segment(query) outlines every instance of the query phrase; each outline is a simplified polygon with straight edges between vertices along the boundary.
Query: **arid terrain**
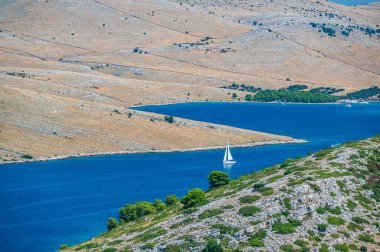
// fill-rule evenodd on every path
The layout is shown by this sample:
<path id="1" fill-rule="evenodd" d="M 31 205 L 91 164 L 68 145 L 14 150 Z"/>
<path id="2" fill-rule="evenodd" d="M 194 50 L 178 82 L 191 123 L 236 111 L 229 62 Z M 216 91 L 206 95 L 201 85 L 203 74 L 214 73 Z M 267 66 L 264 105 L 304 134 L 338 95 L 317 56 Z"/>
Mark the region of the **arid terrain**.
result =
<path id="1" fill-rule="evenodd" d="M 174 118 L 174 123 L 166 122 L 163 115 L 139 112 L 127 107 L 137 105 L 177 103 L 195 101 L 231 101 L 231 90 L 220 88 L 235 82 L 262 88 L 280 88 L 295 84 L 306 84 L 309 88 L 324 87 L 344 88 L 343 93 L 380 85 L 380 14 L 380 4 L 352 7 L 321 1 L 278 0 L 232 1 L 108 0 L 61 1 L 57 0 L 1 0 L 0 8 L 0 163 L 24 160 L 25 155 L 39 159 L 88 154 L 124 152 L 163 151 L 220 147 L 229 141 L 234 145 L 246 145 L 292 141 L 290 138 Z M 245 91 L 236 91 L 237 99 L 245 97 Z"/>

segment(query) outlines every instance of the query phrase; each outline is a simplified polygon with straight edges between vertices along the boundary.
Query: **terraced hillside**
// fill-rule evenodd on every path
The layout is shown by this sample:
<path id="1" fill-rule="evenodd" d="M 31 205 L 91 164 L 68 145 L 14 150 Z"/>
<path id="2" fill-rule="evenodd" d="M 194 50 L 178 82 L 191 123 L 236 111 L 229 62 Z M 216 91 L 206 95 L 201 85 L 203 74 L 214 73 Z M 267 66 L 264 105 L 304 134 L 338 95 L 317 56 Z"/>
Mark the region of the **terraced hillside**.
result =
<path id="1" fill-rule="evenodd" d="M 155 212 L 126 223 L 122 222 L 118 227 L 112 226 L 111 230 L 90 241 L 67 249 L 68 251 L 201 251 L 207 243 L 217 243 L 225 249 L 237 251 L 371 251 L 378 251 L 380 244 L 379 204 L 380 158 L 380 135 L 367 139 L 348 143 L 314 153 L 302 158 L 290 159 L 283 163 L 239 178 L 226 185 L 210 190 L 205 194 L 206 200 L 196 206 L 185 208 L 183 204 L 168 201 L 166 206 L 156 202 L 151 207 L 156 206 Z M 132 205 L 126 205 L 124 213 L 120 212 L 123 221 Z"/>
<path id="2" fill-rule="evenodd" d="M 116 115 L 122 121 L 123 127 L 110 116 L 112 110 L 124 111 L 126 106 L 146 104 L 162 104 L 195 101 L 227 101 L 243 99 L 249 92 L 240 90 L 232 91 L 221 87 L 237 83 L 262 88 L 280 88 L 295 84 L 306 84 L 308 88 L 329 87 L 342 90 L 341 94 L 380 84 L 379 4 L 353 7 L 338 5 L 327 1 L 273 0 L 226 1 L 220 0 L 195 1 L 191 0 L 102 0 L 66 1 L 2 0 L 0 4 L 0 128 L 0 162 L 22 161 L 21 156 L 33 156 L 38 159 L 60 156 L 132 151 L 155 149 L 160 150 L 212 147 L 208 144 L 192 144 L 202 141 L 200 137 L 187 141 L 193 129 L 185 132 L 186 138 L 172 148 L 165 145 L 174 139 L 151 141 L 160 138 L 155 132 L 156 125 L 149 122 L 142 124 L 130 124 L 126 116 Z M 139 138 L 125 136 L 116 132 L 123 131 L 135 136 L 134 127 L 143 128 L 150 134 L 141 134 Z M 235 144 L 252 144 L 252 137 L 247 141 L 235 140 L 232 133 L 229 140 Z M 95 131 L 93 122 L 104 122 L 106 130 Z M 225 144 L 225 139 L 209 141 L 216 145 Z M 170 136 L 181 137 L 172 131 Z M 110 139 L 121 139 L 115 142 Z"/>

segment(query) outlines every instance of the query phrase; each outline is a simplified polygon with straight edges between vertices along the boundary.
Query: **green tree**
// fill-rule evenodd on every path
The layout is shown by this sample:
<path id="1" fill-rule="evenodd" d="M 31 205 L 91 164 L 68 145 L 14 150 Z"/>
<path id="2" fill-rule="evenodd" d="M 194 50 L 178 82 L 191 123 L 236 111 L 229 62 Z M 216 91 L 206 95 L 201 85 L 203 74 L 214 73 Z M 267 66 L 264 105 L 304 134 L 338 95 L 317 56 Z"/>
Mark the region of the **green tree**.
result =
<path id="1" fill-rule="evenodd" d="M 208 176 L 208 182 L 210 186 L 210 188 L 215 188 L 228 184 L 230 180 L 229 177 L 229 176 L 226 172 L 218 171 L 212 171 Z"/>
<path id="2" fill-rule="evenodd" d="M 172 194 L 170 195 L 168 195 L 165 199 L 165 203 L 167 206 L 171 206 L 176 204 L 180 201 L 179 200 L 176 195 Z"/>
<path id="3" fill-rule="evenodd" d="M 169 123 L 173 123 L 174 122 L 174 118 L 171 116 L 166 116 L 165 115 L 164 120 Z"/>
<path id="4" fill-rule="evenodd" d="M 137 215 L 139 217 L 151 214 L 156 212 L 156 209 L 153 204 L 149 202 L 143 201 L 144 202 L 139 202 L 135 203 Z"/>
<path id="5" fill-rule="evenodd" d="M 186 195 L 182 197 L 181 202 L 183 205 L 184 203 L 184 208 L 189 208 L 201 205 L 201 204 L 206 203 L 206 197 L 204 191 L 198 188 L 195 188 L 195 189 L 188 191 Z"/>
<path id="6" fill-rule="evenodd" d="M 224 250 L 222 246 L 214 240 L 210 240 L 212 241 L 209 241 L 206 245 L 203 250 L 203 252 L 223 252 Z"/>
<path id="7" fill-rule="evenodd" d="M 248 101 L 252 101 L 252 95 L 251 94 L 247 94 L 245 97 L 245 100 Z"/>
<path id="8" fill-rule="evenodd" d="M 161 211 L 165 208 L 165 204 L 159 199 L 155 199 L 154 203 L 153 201 L 153 206 L 155 207 L 157 211 Z"/>
<path id="9" fill-rule="evenodd" d="M 64 250 L 68 248 L 69 246 L 66 244 L 61 244 L 60 246 L 60 250 Z"/>
<path id="10" fill-rule="evenodd" d="M 232 94 L 232 99 L 236 99 L 237 98 L 237 94 L 235 93 Z"/>
<path id="11" fill-rule="evenodd" d="M 107 223 L 107 230 L 109 231 L 117 227 L 118 225 L 117 221 L 116 220 L 116 219 L 111 217 L 111 219 L 110 217 Z"/>

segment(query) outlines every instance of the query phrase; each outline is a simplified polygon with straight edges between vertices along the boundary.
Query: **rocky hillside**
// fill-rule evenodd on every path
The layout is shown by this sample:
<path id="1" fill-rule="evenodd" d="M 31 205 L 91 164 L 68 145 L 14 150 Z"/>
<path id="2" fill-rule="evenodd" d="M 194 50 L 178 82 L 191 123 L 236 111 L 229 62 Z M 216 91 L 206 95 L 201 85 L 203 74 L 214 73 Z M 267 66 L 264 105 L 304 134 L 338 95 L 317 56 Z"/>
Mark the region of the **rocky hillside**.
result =
<path id="1" fill-rule="evenodd" d="M 281 164 L 244 176 L 225 185 L 205 192 L 206 202 L 198 206 L 185 208 L 181 202 L 167 207 L 156 203 L 157 212 L 126 223 L 112 225 L 109 231 L 90 241 L 70 248 L 62 247 L 70 251 L 200 251 L 207 245 L 237 251 L 291 251 L 379 251 L 380 241 L 380 205 L 379 201 L 380 189 L 380 135 L 368 139 L 352 142 L 310 154 L 302 158 L 290 159 Z"/>

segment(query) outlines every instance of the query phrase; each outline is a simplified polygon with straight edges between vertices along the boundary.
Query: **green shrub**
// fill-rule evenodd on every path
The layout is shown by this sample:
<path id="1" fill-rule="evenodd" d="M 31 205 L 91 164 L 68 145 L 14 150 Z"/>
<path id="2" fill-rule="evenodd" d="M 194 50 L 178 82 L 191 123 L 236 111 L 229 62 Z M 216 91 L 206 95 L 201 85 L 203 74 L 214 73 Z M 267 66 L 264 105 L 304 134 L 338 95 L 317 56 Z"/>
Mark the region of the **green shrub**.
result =
<path id="1" fill-rule="evenodd" d="M 341 207 L 336 206 L 335 208 L 331 208 L 330 206 L 325 206 L 325 210 L 331 213 L 336 215 L 340 215 L 342 212 L 340 208 Z"/>
<path id="2" fill-rule="evenodd" d="M 174 118 L 171 116 L 165 116 L 164 119 L 165 121 L 171 124 L 172 123 L 174 123 Z"/>
<path id="3" fill-rule="evenodd" d="M 224 211 L 220 209 L 210 209 L 206 210 L 200 214 L 199 213 L 198 218 L 202 220 L 203 219 L 209 218 L 215 216 L 222 214 Z"/>
<path id="4" fill-rule="evenodd" d="M 115 248 L 107 248 L 103 250 L 101 251 L 103 252 L 115 252 L 118 250 Z"/>
<path id="5" fill-rule="evenodd" d="M 259 190 L 259 192 L 260 192 L 262 196 L 269 196 L 273 194 L 274 193 L 273 188 L 269 187 L 266 187 Z"/>
<path id="6" fill-rule="evenodd" d="M 347 225 L 347 229 L 357 232 L 355 231 L 359 230 L 361 230 L 359 231 L 363 230 L 363 226 L 362 228 L 361 226 L 351 222 Z"/>
<path id="7" fill-rule="evenodd" d="M 255 202 L 256 201 L 261 197 L 257 195 L 247 195 L 239 198 L 240 203 L 246 204 L 250 204 Z"/>
<path id="8" fill-rule="evenodd" d="M 320 214 L 324 214 L 325 213 L 325 209 L 322 207 L 318 207 L 316 210 L 317 213 Z"/>
<path id="9" fill-rule="evenodd" d="M 202 251 L 205 252 L 223 252 L 224 250 L 222 246 L 214 240 L 212 240 L 208 242 Z"/>
<path id="10" fill-rule="evenodd" d="M 347 203 L 347 208 L 351 211 L 353 211 L 357 206 L 358 205 L 354 202 L 350 200 L 348 200 Z"/>
<path id="11" fill-rule="evenodd" d="M 230 180 L 229 177 L 228 173 L 220 171 L 212 171 L 208 176 L 208 182 L 210 186 L 210 188 L 215 188 L 228 184 Z"/>
<path id="12" fill-rule="evenodd" d="M 371 235 L 367 234 L 362 234 L 364 235 L 359 235 L 359 240 L 365 242 L 373 243 L 374 241 L 374 240 Z"/>
<path id="13" fill-rule="evenodd" d="M 295 241 L 294 244 L 302 248 L 306 248 L 308 246 L 308 242 L 307 242 L 303 240 L 298 239 L 298 240 Z"/>
<path id="14" fill-rule="evenodd" d="M 327 224 L 318 224 L 317 227 L 318 231 L 321 232 L 325 232 L 327 229 Z"/>
<path id="15" fill-rule="evenodd" d="M 365 219 L 358 216 L 356 216 L 352 218 L 352 222 L 353 221 L 358 224 L 362 224 L 366 223 L 364 224 L 369 224 L 368 220 Z"/>
<path id="16" fill-rule="evenodd" d="M 241 208 L 240 208 L 238 212 L 241 215 L 246 217 L 248 216 L 252 216 L 257 213 L 261 211 L 261 209 L 255 206 L 246 206 Z"/>
<path id="17" fill-rule="evenodd" d="M 135 220 L 140 217 L 154 213 L 158 210 L 154 207 L 152 203 L 144 201 L 145 202 L 137 202 L 133 204 L 127 204 L 123 209 L 122 207 L 119 211 L 119 217 L 120 221 L 124 221 L 126 223 Z"/>
<path id="18" fill-rule="evenodd" d="M 284 198 L 283 203 L 285 207 L 289 210 L 293 209 L 292 208 L 291 199 L 289 198 Z"/>
<path id="19" fill-rule="evenodd" d="M 232 205 L 224 205 L 226 206 L 222 206 L 219 208 L 224 209 L 232 209 L 235 207 Z"/>
<path id="20" fill-rule="evenodd" d="M 280 248 L 282 251 L 287 252 L 300 252 L 299 250 L 293 247 L 293 245 L 289 244 L 283 244 L 285 245 L 281 245 Z"/>
<path id="21" fill-rule="evenodd" d="M 165 199 L 165 203 L 167 206 L 171 206 L 176 204 L 180 201 L 179 200 L 176 195 L 172 194 L 170 195 L 168 195 Z"/>
<path id="22" fill-rule="evenodd" d="M 335 243 L 334 248 L 339 251 L 348 252 L 349 250 L 349 248 L 347 244 L 336 244 Z"/>
<path id="23" fill-rule="evenodd" d="M 153 228 L 143 233 L 136 236 L 135 235 L 135 239 L 142 242 L 146 242 L 147 241 L 163 235 L 167 233 L 168 232 L 160 227 L 156 227 L 158 228 Z"/>
<path id="24" fill-rule="evenodd" d="M 328 248 L 327 244 L 322 244 L 320 250 L 319 248 L 319 252 L 330 252 Z"/>
<path id="25" fill-rule="evenodd" d="M 182 221 L 183 222 L 176 223 L 170 226 L 170 229 L 173 229 L 181 226 L 185 226 L 191 223 L 196 219 L 193 218 L 188 218 Z"/>
<path id="26" fill-rule="evenodd" d="M 361 252 L 367 252 L 367 247 L 363 246 L 361 246 L 360 249 Z"/>
<path id="27" fill-rule="evenodd" d="M 197 188 L 194 189 L 189 191 L 188 191 L 186 195 L 182 197 L 181 202 L 184 206 L 184 208 L 189 208 L 201 205 L 207 202 L 205 193 L 201 189 Z"/>
<path id="28" fill-rule="evenodd" d="M 26 159 L 33 159 L 33 156 L 26 154 L 25 154 L 21 156 L 21 158 Z"/>
<path id="29" fill-rule="evenodd" d="M 148 243 L 140 247 L 140 249 L 145 250 L 154 248 L 154 245 L 156 244 L 152 243 Z"/>
<path id="30" fill-rule="evenodd" d="M 69 246 L 66 244 L 61 244 L 60 246 L 60 250 L 64 250 L 68 248 Z"/>
<path id="31" fill-rule="evenodd" d="M 335 239 L 339 238 L 340 236 L 338 235 L 340 234 L 335 233 L 331 234 L 331 237 Z"/>
<path id="32" fill-rule="evenodd" d="M 219 230 L 220 234 L 228 234 L 232 235 L 239 231 L 239 228 L 228 226 L 221 224 L 217 223 L 219 224 L 214 224 L 210 227 L 213 229 L 215 229 Z"/>
<path id="33" fill-rule="evenodd" d="M 346 222 L 342 219 L 338 217 L 332 216 L 328 216 L 328 219 L 327 220 L 329 224 L 334 225 L 344 225 L 345 223 Z"/>
<path id="34" fill-rule="evenodd" d="M 290 234 L 295 232 L 295 228 L 301 225 L 301 222 L 297 220 L 290 220 L 286 223 L 283 223 L 279 221 L 275 221 L 273 225 L 272 226 L 272 231 L 279 234 Z"/>
<path id="35" fill-rule="evenodd" d="M 354 244 L 350 244 L 349 247 L 350 250 L 354 250 L 359 251 L 360 250 L 359 247 L 358 247 Z"/>
<path id="36" fill-rule="evenodd" d="M 263 183 L 259 182 L 259 183 L 254 184 L 253 189 L 255 190 L 259 190 L 263 189 L 265 185 Z"/>
<path id="37" fill-rule="evenodd" d="M 266 231 L 265 230 L 261 230 L 257 232 L 248 239 L 248 243 L 253 247 L 264 247 L 264 243 L 263 240 L 267 235 Z"/>
<path id="38" fill-rule="evenodd" d="M 110 217 L 107 223 L 107 230 L 109 231 L 117 227 L 118 225 L 117 221 L 116 220 L 116 219 L 111 217 L 111 219 Z"/>
<path id="39" fill-rule="evenodd" d="M 157 211 L 161 211 L 164 210 L 166 205 L 159 199 L 155 199 L 155 200 L 152 205 L 154 206 Z"/>

